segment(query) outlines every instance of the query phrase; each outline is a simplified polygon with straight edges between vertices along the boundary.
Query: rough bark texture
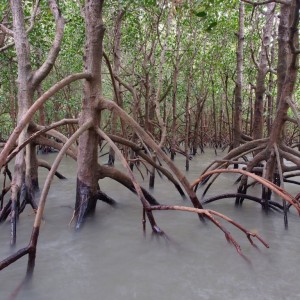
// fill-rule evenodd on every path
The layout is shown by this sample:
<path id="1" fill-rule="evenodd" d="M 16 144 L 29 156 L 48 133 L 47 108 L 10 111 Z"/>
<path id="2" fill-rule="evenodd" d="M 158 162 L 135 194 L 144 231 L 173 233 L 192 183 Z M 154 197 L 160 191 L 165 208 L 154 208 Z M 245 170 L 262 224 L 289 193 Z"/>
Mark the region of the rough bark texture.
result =
<path id="1" fill-rule="evenodd" d="M 121 39 L 121 35 L 122 19 L 124 15 L 125 11 L 121 9 L 119 9 L 116 17 L 114 33 L 114 37 L 113 58 L 113 74 L 118 75 L 119 75 L 121 64 L 121 51 L 120 47 Z M 116 93 L 114 97 L 114 101 L 120 105 L 121 107 L 121 105 L 120 82 L 115 85 L 116 89 Z M 112 121 L 111 128 L 112 134 L 116 134 L 117 121 L 117 117 L 114 113 L 112 116 Z M 108 165 L 114 165 L 115 158 L 115 154 L 111 147 L 110 146 L 109 153 Z M 114 80 L 113 77 L 112 80 Z"/>
<path id="2" fill-rule="evenodd" d="M 290 51 L 288 44 L 289 36 L 289 19 L 290 5 L 281 4 L 280 9 L 280 20 L 278 30 L 278 53 L 277 76 L 277 94 L 276 107 L 278 108 L 283 86 L 285 80 L 286 72 L 288 64 L 288 59 Z"/>
<path id="3" fill-rule="evenodd" d="M 86 1 L 85 10 L 86 35 L 85 56 L 85 71 L 92 75 L 92 79 L 85 82 L 81 116 L 80 115 L 79 124 L 80 126 L 88 120 L 92 120 L 94 126 L 98 126 L 100 121 L 100 111 L 96 109 L 96 105 L 101 93 L 101 72 L 102 50 L 102 43 L 104 32 L 104 27 L 102 19 L 102 9 L 103 1 L 91 0 L 93 1 Z M 77 220 L 76 225 L 77 230 L 81 225 L 86 217 L 94 213 L 97 201 L 98 179 L 96 175 L 97 169 L 98 147 L 98 136 L 94 129 L 91 128 L 80 136 L 79 140 L 78 155 L 77 188 L 75 210 L 75 216 Z"/>
<path id="4" fill-rule="evenodd" d="M 172 129 L 171 150 L 171 159 L 174 160 L 176 152 L 175 152 L 177 140 L 177 132 L 178 128 L 177 119 L 177 83 L 179 72 L 179 65 L 181 57 L 180 58 L 179 52 L 181 39 L 181 35 L 180 26 L 177 25 L 176 32 L 177 39 L 176 44 L 177 48 L 176 55 L 174 70 L 173 79 L 173 83 L 172 104 Z"/>
<path id="5" fill-rule="evenodd" d="M 266 89 L 265 82 L 266 76 L 268 71 L 271 66 L 268 66 L 269 47 L 271 40 L 273 26 L 275 3 L 269 3 L 267 6 L 267 11 L 265 12 L 266 22 L 265 27 L 264 25 L 261 47 L 259 58 L 259 62 L 257 66 L 257 72 L 256 83 L 255 96 L 256 96 L 254 108 L 253 131 L 253 139 L 259 139 L 263 137 L 264 121 L 264 97 Z"/>
<path id="6" fill-rule="evenodd" d="M 233 142 L 232 147 L 235 148 L 239 146 L 241 141 L 241 124 L 242 102 L 242 98 L 243 76 L 243 56 L 244 34 L 244 3 L 240 1 L 239 12 L 239 30 L 238 35 L 237 58 L 237 76 L 235 90 L 235 96 L 234 113 L 233 136 Z"/>
<path id="7" fill-rule="evenodd" d="M 33 100 L 33 95 L 34 91 L 32 85 L 32 71 L 30 63 L 30 49 L 25 27 L 22 5 L 22 1 L 18 0 L 16 1 L 11 1 L 11 5 L 13 18 L 13 26 L 15 42 L 15 46 L 18 60 L 18 77 L 17 81 L 18 87 L 18 123 L 23 117 Z M 12 223 L 11 232 L 12 239 L 10 243 L 15 244 L 16 240 L 16 220 L 18 216 L 19 199 L 21 186 L 23 185 L 25 178 L 25 149 L 22 149 L 17 155 L 15 160 L 14 173 L 12 182 L 11 197 L 11 225 Z M 23 130 L 18 141 L 19 144 L 23 143 L 27 136 L 27 125 Z M 27 185 L 31 183 L 27 181 Z M 30 151 L 29 146 L 27 151 Z"/>
<path id="8" fill-rule="evenodd" d="M 33 103 L 35 91 L 51 70 L 59 52 L 63 34 L 65 21 L 61 15 L 57 2 L 54 0 L 48 0 L 49 7 L 55 20 L 56 30 L 54 41 L 46 59 L 42 65 L 35 71 L 32 70 L 30 55 L 30 47 L 28 37 L 28 33 L 33 27 L 35 15 L 37 13 L 39 1 L 36 1 L 30 20 L 30 25 L 26 31 L 22 0 L 10 1 L 13 24 L 13 32 L 11 33 L 15 42 L 6 46 L 15 45 L 17 59 L 18 61 L 18 77 L 17 81 L 18 95 L 18 110 L 17 125 L 6 144 L 0 155 L 0 167 L 4 166 L 4 161 L 12 148 L 18 139 L 18 146 L 22 145 L 29 135 L 28 125 L 33 115 L 33 109 L 37 104 Z M 26 150 L 22 147 L 16 156 L 14 171 L 11 188 L 11 221 L 12 245 L 16 240 L 16 222 L 20 209 L 20 196 L 24 200 L 21 204 L 21 209 L 26 203 L 30 203 L 35 209 L 36 206 L 33 201 L 34 191 L 38 189 L 38 175 L 37 171 L 38 167 L 34 142 L 26 145 Z"/>
<path id="9" fill-rule="evenodd" d="M 298 16 L 299 12 L 297 10 L 299 5 L 298 1 L 292 1 L 292 4 L 288 6 L 284 4 L 281 5 L 281 15 L 279 27 L 278 46 L 279 44 L 278 59 L 278 87 L 278 92 L 279 93 L 277 112 L 275 117 L 270 135 L 270 145 L 276 143 L 280 143 L 282 136 L 282 131 L 284 128 L 284 124 L 287 118 L 287 113 L 289 106 L 287 101 L 292 98 L 297 77 L 298 59 L 298 54 L 290 48 L 298 48 L 298 32 L 297 28 L 298 24 Z"/>

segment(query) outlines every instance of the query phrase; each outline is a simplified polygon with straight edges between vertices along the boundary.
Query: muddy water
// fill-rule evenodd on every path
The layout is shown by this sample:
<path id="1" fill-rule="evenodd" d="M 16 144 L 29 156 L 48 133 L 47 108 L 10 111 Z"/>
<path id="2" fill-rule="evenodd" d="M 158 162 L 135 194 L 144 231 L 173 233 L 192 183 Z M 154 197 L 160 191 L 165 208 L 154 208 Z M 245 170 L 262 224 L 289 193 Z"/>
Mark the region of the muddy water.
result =
<path id="1" fill-rule="evenodd" d="M 25 273 L 27 258 L 22 259 L 0 273 L 0 299 L 8 299 L 13 295 L 17 295 L 15 299 L 45 300 L 60 299 L 70 299 L 74 300 L 89 299 L 94 300 L 139 299 L 143 300 L 200 299 L 222 300 L 227 299 L 300 299 L 299 270 L 300 254 L 299 219 L 292 209 L 289 218 L 289 230 L 284 230 L 282 214 L 278 213 L 264 214 L 256 203 L 248 202 L 241 208 L 234 208 L 233 199 L 222 200 L 206 206 L 228 215 L 248 228 L 259 232 L 270 245 L 270 250 L 258 244 L 258 248 L 252 247 L 244 236 L 230 225 L 225 224 L 240 244 L 248 261 L 239 256 L 233 247 L 227 243 L 221 231 L 211 224 L 203 225 L 194 214 L 180 212 L 154 212 L 159 226 L 169 235 L 169 241 L 152 235 L 150 228 L 143 234 L 141 221 L 142 213 L 141 206 L 136 196 L 110 180 L 102 180 L 101 185 L 102 189 L 119 203 L 118 208 L 112 208 L 102 203 L 98 204 L 96 217 L 89 221 L 80 232 L 75 233 L 68 225 L 71 218 L 75 195 L 74 187 L 76 166 L 71 159 L 65 158 L 59 170 L 69 178 L 65 182 L 55 179 L 49 195 L 38 247 L 35 272 L 31 281 L 20 287 L 17 293 L 16 289 L 22 281 Z M 159 202 L 166 204 L 189 204 L 182 200 L 167 180 L 162 179 L 158 182 L 153 193 Z M 17 249 L 27 244 L 33 221 L 32 211 L 28 209 L 20 218 Z M 192 180 L 196 178 L 201 170 L 215 157 L 214 153 L 209 151 L 191 162 L 191 171 L 186 175 Z M 234 191 L 233 183 L 236 176 L 229 174 L 220 176 L 210 194 Z M 9 246 L 9 224 L 3 224 L 0 229 L 0 259 L 12 252 Z M 179 167 L 184 170 L 184 158 L 176 157 Z M 54 154 L 42 157 L 50 161 L 54 160 Z M 41 177 L 45 178 L 46 172 L 41 170 Z"/>

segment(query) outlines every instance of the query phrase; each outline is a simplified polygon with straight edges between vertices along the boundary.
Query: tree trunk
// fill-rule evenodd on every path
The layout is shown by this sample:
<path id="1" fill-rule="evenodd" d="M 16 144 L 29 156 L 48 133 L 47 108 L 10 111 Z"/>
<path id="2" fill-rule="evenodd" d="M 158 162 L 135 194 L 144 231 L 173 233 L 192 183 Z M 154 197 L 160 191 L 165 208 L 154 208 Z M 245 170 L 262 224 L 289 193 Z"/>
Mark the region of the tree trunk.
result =
<path id="1" fill-rule="evenodd" d="M 104 27 L 102 19 L 102 11 L 103 1 L 95 0 L 86 1 L 85 8 L 86 39 L 85 46 L 85 71 L 92 74 L 92 79 L 84 83 L 84 95 L 82 105 L 82 110 L 79 121 L 79 125 L 83 124 L 91 119 L 95 127 L 100 124 L 100 111 L 95 108 L 101 95 L 101 64 L 103 52 L 102 44 L 104 33 Z M 98 136 L 95 130 L 92 128 L 82 134 L 79 139 L 78 154 L 77 188 L 76 195 L 75 213 L 76 221 L 76 229 L 79 229 L 86 217 L 94 213 L 96 207 L 98 184 L 97 175 L 98 153 Z"/>
<path id="2" fill-rule="evenodd" d="M 175 65 L 173 79 L 173 84 L 172 105 L 172 128 L 171 149 L 171 159 L 174 160 L 176 152 L 175 149 L 176 149 L 177 137 L 177 131 L 178 127 L 177 120 L 177 83 L 179 72 L 179 65 L 181 58 L 179 54 L 180 47 L 181 41 L 181 33 L 180 29 L 179 22 L 177 22 L 176 33 L 177 40 L 176 47 L 177 47 Z"/>
<path id="3" fill-rule="evenodd" d="M 280 92 L 276 116 L 275 117 L 270 135 L 270 145 L 281 142 L 282 137 L 281 133 L 282 133 L 287 116 L 287 112 L 289 107 L 288 100 L 292 98 L 297 77 L 298 59 L 298 54 L 296 50 L 298 47 L 298 28 L 299 2 L 294 0 L 290 5 L 281 4 L 281 14 L 279 26 L 278 45 L 279 45 L 278 54 L 278 86 L 278 92 Z"/>
<path id="4" fill-rule="evenodd" d="M 278 108 L 285 79 L 288 65 L 288 60 L 290 52 L 288 43 L 289 39 L 289 19 L 290 5 L 281 4 L 280 9 L 280 20 L 278 30 L 278 52 L 277 75 L 277 89 L 276 108 Z"/>
<path id="5" fill-rule="evenodd" d="M 233 139 L 232 148 L 235 148 L 239 146 L 241 141 L 241 134 L 242 102 L 242 98 L 243 76 L 243 56 L 244 34 L 244 3 L 240 0 L 239 13 L 239 30 L 238 34 L 237 57 L 237 76 L 235 88 L 235 101 L 234 106 Z"/>
<path id="6" fill-rule="evenodd" d="M 267 3 L 267 10 L 265 13 L 266 19 L 266 23 L 263 29 L 263 33 L 260 53 L 256 80 L 255 99 L 254 108 L 253 131 L 253 139 L 259 139 L 263 138 L 264 120 L 264 97 L 266 89 L 265 84 L 265 80 L 267 73 L 271 66 L 268 66 L 269 47 L 271 42 L 272 33 L 273 27 L 273 23 L 275 12 L 275 3 Z"/>
<path id="7" fill-rule="evenodd" d="M 192 78 L 192 67 L 190 67 L 188 80 L 187 89 L 186 99 L 185 108 L 186 112 L 185 113 L 185 151 L 186 161 L 185 165 L 186 171 L 189 171 L 189 166 L 190 156 L 189 152 L 190 134 L 190 110 L 191 112 L 190 105 L 191 86 Z M 193 65 L 192 63 L 191 66 Z"/>
<path id="8" fill-rule="evenodd" d="M 119 75 L 119 73 L 121 65 L 121 52 L 120 48 L 121 38 L 121 33 L 122 19 L 124 15 L 125 11 L 120 9 L 119 8 L 117 15 L 115 23 L 114 34 L 113 58 L 113 72 L 115 75 Z M 118 105 L 122 107 L 120 101 L 121 103 L 120 85 L 118 82 L 116 85 L 116 94 L 114 97 L 114 101 L 119 104 Z M 112 122 L 111 126 L 112 134 L 116 134 L 117 121 L 117 117 L 113 112 L 112 114 Z M 115 154 L 112 148 L 110 146 L 109 152 L 108 165 L 114 165 L 115 158 Z"/>
<path id="9" fill-rule="evenodd" d="M 13 22 L 13 33 L 14 41 L 18 63 L 18 78 L 17 82 L 18 88 L 18 114 L 17 121 L 20 128 L 19 132 L 15 129 L 11 137 L 15 134 L 19 135 L 18 145 L 21 145 L 28 137 L 28 126 L 29 120 L 27 115 L 30 108 L 33 104 L 34 94 L 38 87 L 51 70 L 59 52 L 64 28 L 64 20 L 60 13 L 56 0 L 48 0 L 50 9 L 55 19 L 56 27 L 56 32 L 54 41 L 45 61 L 37 70 L 33 72 L 30 59 L 30 46 L 25 25 L 22 1 L 18 0 L 15 1 L 11 0 L 10 3 Z M 20 197 L 21 191 L 24 196 L 25 205 L 28 202 L 35 208 L 33 201 L 33 192 L 38 188 L 37 171 L 38 166 L 34 144 L 28 144 L 25 152 L 24 148 L 16 154 L 14 173 L 12 181 L 11 198 L 11 203 L 12 245 L 16 240 L 16 221 L 19 213 Z M 9 148 L 0 153 L 4 155 Z"/>
<path id="10" fill-rule="evenodd" d="M 27 111 L 33 100 L 33 95 L 34 91 L 31 80 L 32 76 L 32 72 L 30 62 L 30 49 L 26 32 L 25 27 L 22 3 L 20 0 L 14 1 L 11 0 L 11 6 L 13 18 L 13 25 L 16 51 L 18 60 L 18 77 L 17 81 L 18 87 L 18 114 L 17 121 L 19 122 Z M 12 205 L 11 214 L 11 234 L 12 236 L 11 243 L 15 245 L 16 239 L 16 222 L 18 215 L 18 213 L 20 190 L 25 181 L 25 148 L 17 154 L 15 161 L 14 173 L 12 181 L 11 200 Z M 28 136 L 27 131 L 27 125 L 23 130 L 18 141 L 18 145 L 22 144 Z M 30 151 L 29 146 L 28 149 Z"/>

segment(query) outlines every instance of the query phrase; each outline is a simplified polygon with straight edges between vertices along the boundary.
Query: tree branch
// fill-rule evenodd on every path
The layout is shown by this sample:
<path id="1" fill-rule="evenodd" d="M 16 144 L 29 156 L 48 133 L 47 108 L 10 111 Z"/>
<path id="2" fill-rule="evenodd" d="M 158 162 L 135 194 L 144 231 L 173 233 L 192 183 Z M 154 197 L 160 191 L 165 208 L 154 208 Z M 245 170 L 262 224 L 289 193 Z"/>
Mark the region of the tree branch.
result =
<path id="1" fill-rule="evenodd" d="M 117 99 L 117 103 L 120 104 L 119 96 L 116 84 L 114 75 L 111 64 L 109 60 L 109 58 L 105 52 L 103 50 L 103 58 L 104 58 L 110 74 L 113 87 L 116 99 Z"/>
<path id="2" fill-rule="evenodd" d="M 37 14 L 40 0 L 36 0 L 35 3 L 34 7 L 33 5 L 33 10 L 31 15 L 30 18 L 30 24 L 26 32 L 29 33 L 33 29 L 35 21 L 35 18 Z"/>
<path id="3" fill-rule="evenodd" d="M 64 124 L 69 124 L 73 123 L 78 124 L 78 120 L 70 119 L 64 119 L 60 121 L 44 127 L 40 126 L 39 127 L 43 128 L 33 134 L 21 144 L 16 147 L 9 155 L 6 159 L 5 165 L 6 164 L 14 158 L 21 149 L 22 149 L 33 140 L 37 137 L 50 130 L 59 126 L 66 125 Z"/>
<path id="4" fill-rule="evenodd" d="M 172 206 L 160 205 L 158 206 L 153 206 L 149 209 L 154 210 L 168 210 L 183 211 L 201 214 L 205 215 L 205 216 L 224 232 L 226 239 L 232 243 L 235 247 L 238 253 L 242 254 L 240 246 L 238 244 L 232 236 L 220 222 L 214 218 L 214 215 L 228 222 L 233 225 L 244 233 L 248 239 L 252 246 L 254 244 L 251 238 L 251 237 L 255 237 L 267 248 L 269 248 L 269 246 L 260 236 L 255 233 L 249 231 L 238 223 L 226 216 L 213 210 L 205 209 L 199 209 L 183 206 L 178 206 L 176 205 Z"/>
<path id="5" fill-rule="evenodd" d="M 90 120 L 85 123 L 79 127 L 79 128 L 69 139 L 58 154 L 56 158 L 46 179 L 41 195 L 38 208 L 35 219 L 34 224 L 34 228 L 39 228 L 41 224 L 42 218 L 44 211 L 45 206 L 47 197 L 50 187 L 50 185 L 60 163 L 65 154 L 68 150 L 69 148 L 80 135 L 87 130 L 92 127 L 92 121 Z"/>
<path id="6" fill-rule="evenodd" d="M 213 174 L 220 173 L 238 173 L 252 178 L 273 191 L 296 208 L 296 209 L 300 216 L 300 207 L 299 202 L 295 200 L 295 198 L 279 187 L 273 183 L 259 176 L 244 170 L 234 169 L 219 169 L 215 170 L 209 171 L 202 175 L 196 181 L 195 179 L 194 183 L 190 186 L 193 187 L 202 182 L 206 179 L 205 178 Z"/>
<path id="7" fill-rule="evenodd" d="M 184 175 L 164 152 L 154 141 L 143 129 L 139 124 L 115 103 L 112 101 L 106 100 L 103 98 L 99 98 L 99 109 L 108 109 L 117 113 L 121 119 L 130 124 L 133 129 L 139 134 L 146 144 L 154 150 L 166 163 L 181 183 L 184 188 L 189 196 L 191 201 L 196 208 L 202 208 L 202 206 L 193 190 L 192 189 L 187 179 Z"/>
<path id="8" fill-rule="evenodd" d="M 41 105 L 47 101 L 48 99 L 65 86 L 77 80 L 82 79 L 91 79 L 91 75 L 88 73 L 76 73 L 78 74 L 73 74 L 65 78 L 54 85 L 39 98 L 36 101 L 29 109 L 20 121 L 13 131 L 0 154 L 0 170 L 5 163 L 6 159 L 10 152 L 13 147 L 14 147 L 17 140 L 22 131 L 32 118 L 37 110 L 39 109 Z"/>
<path id="9" fill-rule="evenodd" d="M 14 35 L 14 34 L 13 30 L 11 30 L 4 25 L 0 23 L 0 28 L 2 32 L 8 35 L 13 37 Z"/>
<path id="10" fill-rule="evenodd" d="M 50 8 L 55 19 L 56 27 L 56 32 L 54 40 L 51 48 L 48 54 L 48 57 L 39 69 L 35 71 L 32 81 L 34 86 L 36 86 L 48 75 L 52 68 L 59 53 L 62 40 L 64 31 L 65 20 L 62 16 L 60 11 L 56 0 L 48 0 Z"/>
<path id="11" fill-rule="evenodd" d="M 290 5 L 291 4 L 291 0 L 266 0 L 261 2 L 257 2 L 248 0 L 240 0 L 248 4 L 255 6 L 263 5 L 274 2 L 277 3 L 286 5 Z"/>
<path id="12" fill-rule="evenodd" d="M 125 145 L 129 147 L 140 156 L 147 162 L 155 168 L 162 172 L 174 185 L 181 195 L 182 196 L 184 196 L 184 193 L 181 187 L 177 181 L 169 171 L 163 167 L 159 165 L 154 162 L 150 155 L 145 154 L 142 148 L 140 147 L 135 143 L 118 136 L 109 134 L 108 136 L 114 141 L 112 142 L 119 143 Z"/>
<path id="13" fill-rule="evenodd" d="M 132 95 L 135 101 L 137 101 L 137 98 L 136 93 L 134 88 L 123 80 L 121 78 L 115 74 L 114 73 L 114 78 L 129 91 Z"/>
<path id="14" fill-rule="evenodd" d="M 45 168 L 49 171 L 51 170 L 51 166 L 47 161 L 40 159 L 38 161 L 38 166 L 41 167 Z M 55 177 L 56 176 L 60 179 L 65 179 L 67 178 L 60 173 L 61 172 L 56 171 L 55 173 Z"/>
<path id="15" fill-rule="evenodd" d="M 30 17 L 30 24 L 27 30 L 26 31 L 27 34 L 32 31 L 35 22 L 35 18 L 37 14 L 40 0 L 36 0 L 35 5 L 34 5 L 32 13 Z M 11 47 L 16 43 L 14 41 L 0 48 L 0 52 L 1 52 Z M 13 36 L 13 30 L 11 36 Z"/>
<path id="16" fill-rule="evenodd" d="M 51 147 L 59 151 L 63 148 L 64 144 L 63 143 L 59 143 L 53 140 L 46 138 L 42 136 L 39 136 L 35 138 L 34 142 L 39 145 L 43 145 L 46 146 Z M 68 149 L 66 153 L 68 155 L 76 161 L 77 159 L 77 153 L 75 153 L 70 149 Z"/>
<path id="17" fill-rule="evenodd" d="M 287 97 L 286 101 L 289 105 L 293 112 L 296 119 L 296 122 L 300 128 L 300 118 L 298 114 L 297 107 L 296 109 L 296 104 L 292 101 L 293 100 L 289 98 L 291 97 Z M 288 120 L 292 122 L 293 119 L 289 118 Z"/>
<path id="18" fill-rule="evenodd" d="M 156 233 L 162 233 L 161 229 L 158 227 L 152 214 L 151 210 L 148 209 L 151 207 L 149 203 L 146 199 L 144 195 L 140 186 L 136 180 L 135 177 L 126 160 L 121 152 L 112 140 L 98 127 L 94 128 L 99 135 L 99 136 L 106 140 L 113 149 L 118 157 L 124 168 L 126 169 L 134 187 L 136 192 L 140 199 L 143 206 L 146 211 L 149 221 L 152 227 L 152 230 Z"/>

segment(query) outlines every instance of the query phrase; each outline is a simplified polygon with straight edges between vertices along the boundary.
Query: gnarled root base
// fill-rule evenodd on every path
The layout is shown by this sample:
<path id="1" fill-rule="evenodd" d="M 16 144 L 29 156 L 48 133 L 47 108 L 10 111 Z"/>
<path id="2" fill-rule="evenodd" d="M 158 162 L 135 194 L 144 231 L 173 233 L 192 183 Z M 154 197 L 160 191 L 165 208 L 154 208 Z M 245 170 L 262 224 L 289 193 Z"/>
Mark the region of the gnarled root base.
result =
<path id="1" fill-rule="evenodd" d="M 243 175 L 239 178 L 240 183 L 236 194 L 224 197 L 224 195 L 217 196 L 204 202 L 205 203 L 211 202 L 221 198 L 233 197 L 235 195 L 236 199 L 235 204 L 239 206 L 243 203 L 244 199 L 249 199 L 257 202 L 261 204 L 264 210 L 271 208 L 281 209 L 284 213 L 285 225 L 287 228 L 287 211 L 289 206 L 294 206 L 300 215 L 300 205 L 297 199 L 284 190 L 284 182 L 293 176 L 298 176 L 300 172 L 294 172 L 300 170 L 300 152 L 293 149 L 282 144 L 279 145 L 275 143 L 271 144 L 267 139 L 262 139 L 249 142 L 233 150 L 226 155 L 223 160 L 219 160 L 212 163 L 192 185 L 196 190 L 199 184 L 203 185 L 208 184 L 203 194 L 203 196 L 221 173 L 238 173 Z M 249 177 L 262 184 L 262 194 L 261 198 L 249 196 L 247 194 L 247 189 L 254 183 L 248 184 Z M 272 193 L 275 193 L 283 199 L 283 204 L 281 205 L 271 200 Z M 254 157 L 248 161 L 240 161 L 240 159 L 251 152 L 255 153 Z M 236 165 L 238 164 L 247 165 L 242 169 L 227 169 L 232 164 Z M 287 166 L 283 161 L 284 159 L 294 164 L 293 166 Z"/>
<path id="2" fill-rule="evenodd" d="M 76 197 L 75 212 L 76 224 L 75 226 L 76 230 L 80 229 L 85 219 L 89 216 L 93 215 L 95 211 L 97 201 L 98 197 L 98 193 L 97 188 L 93 188 L 86 185 L 77 178 L 77 188 Z"/>
<path id="3" fill-rule="evenodd" d="M 19 193 L 17 201 L 13 201 L 9 200 L 0 212 L 0 223 L 6 221 L 8 217 L 11 213 L 13 211 L 17 219 L 19 216 L 24 210 L 27 204 L 29 204 L 35 212 L 37 209 L 37 205 L 34 199 L 34 193 L 31 188 L 26 186 L 24 182 Z M 14 205 L 14 207 L 11 206 Z"/>

